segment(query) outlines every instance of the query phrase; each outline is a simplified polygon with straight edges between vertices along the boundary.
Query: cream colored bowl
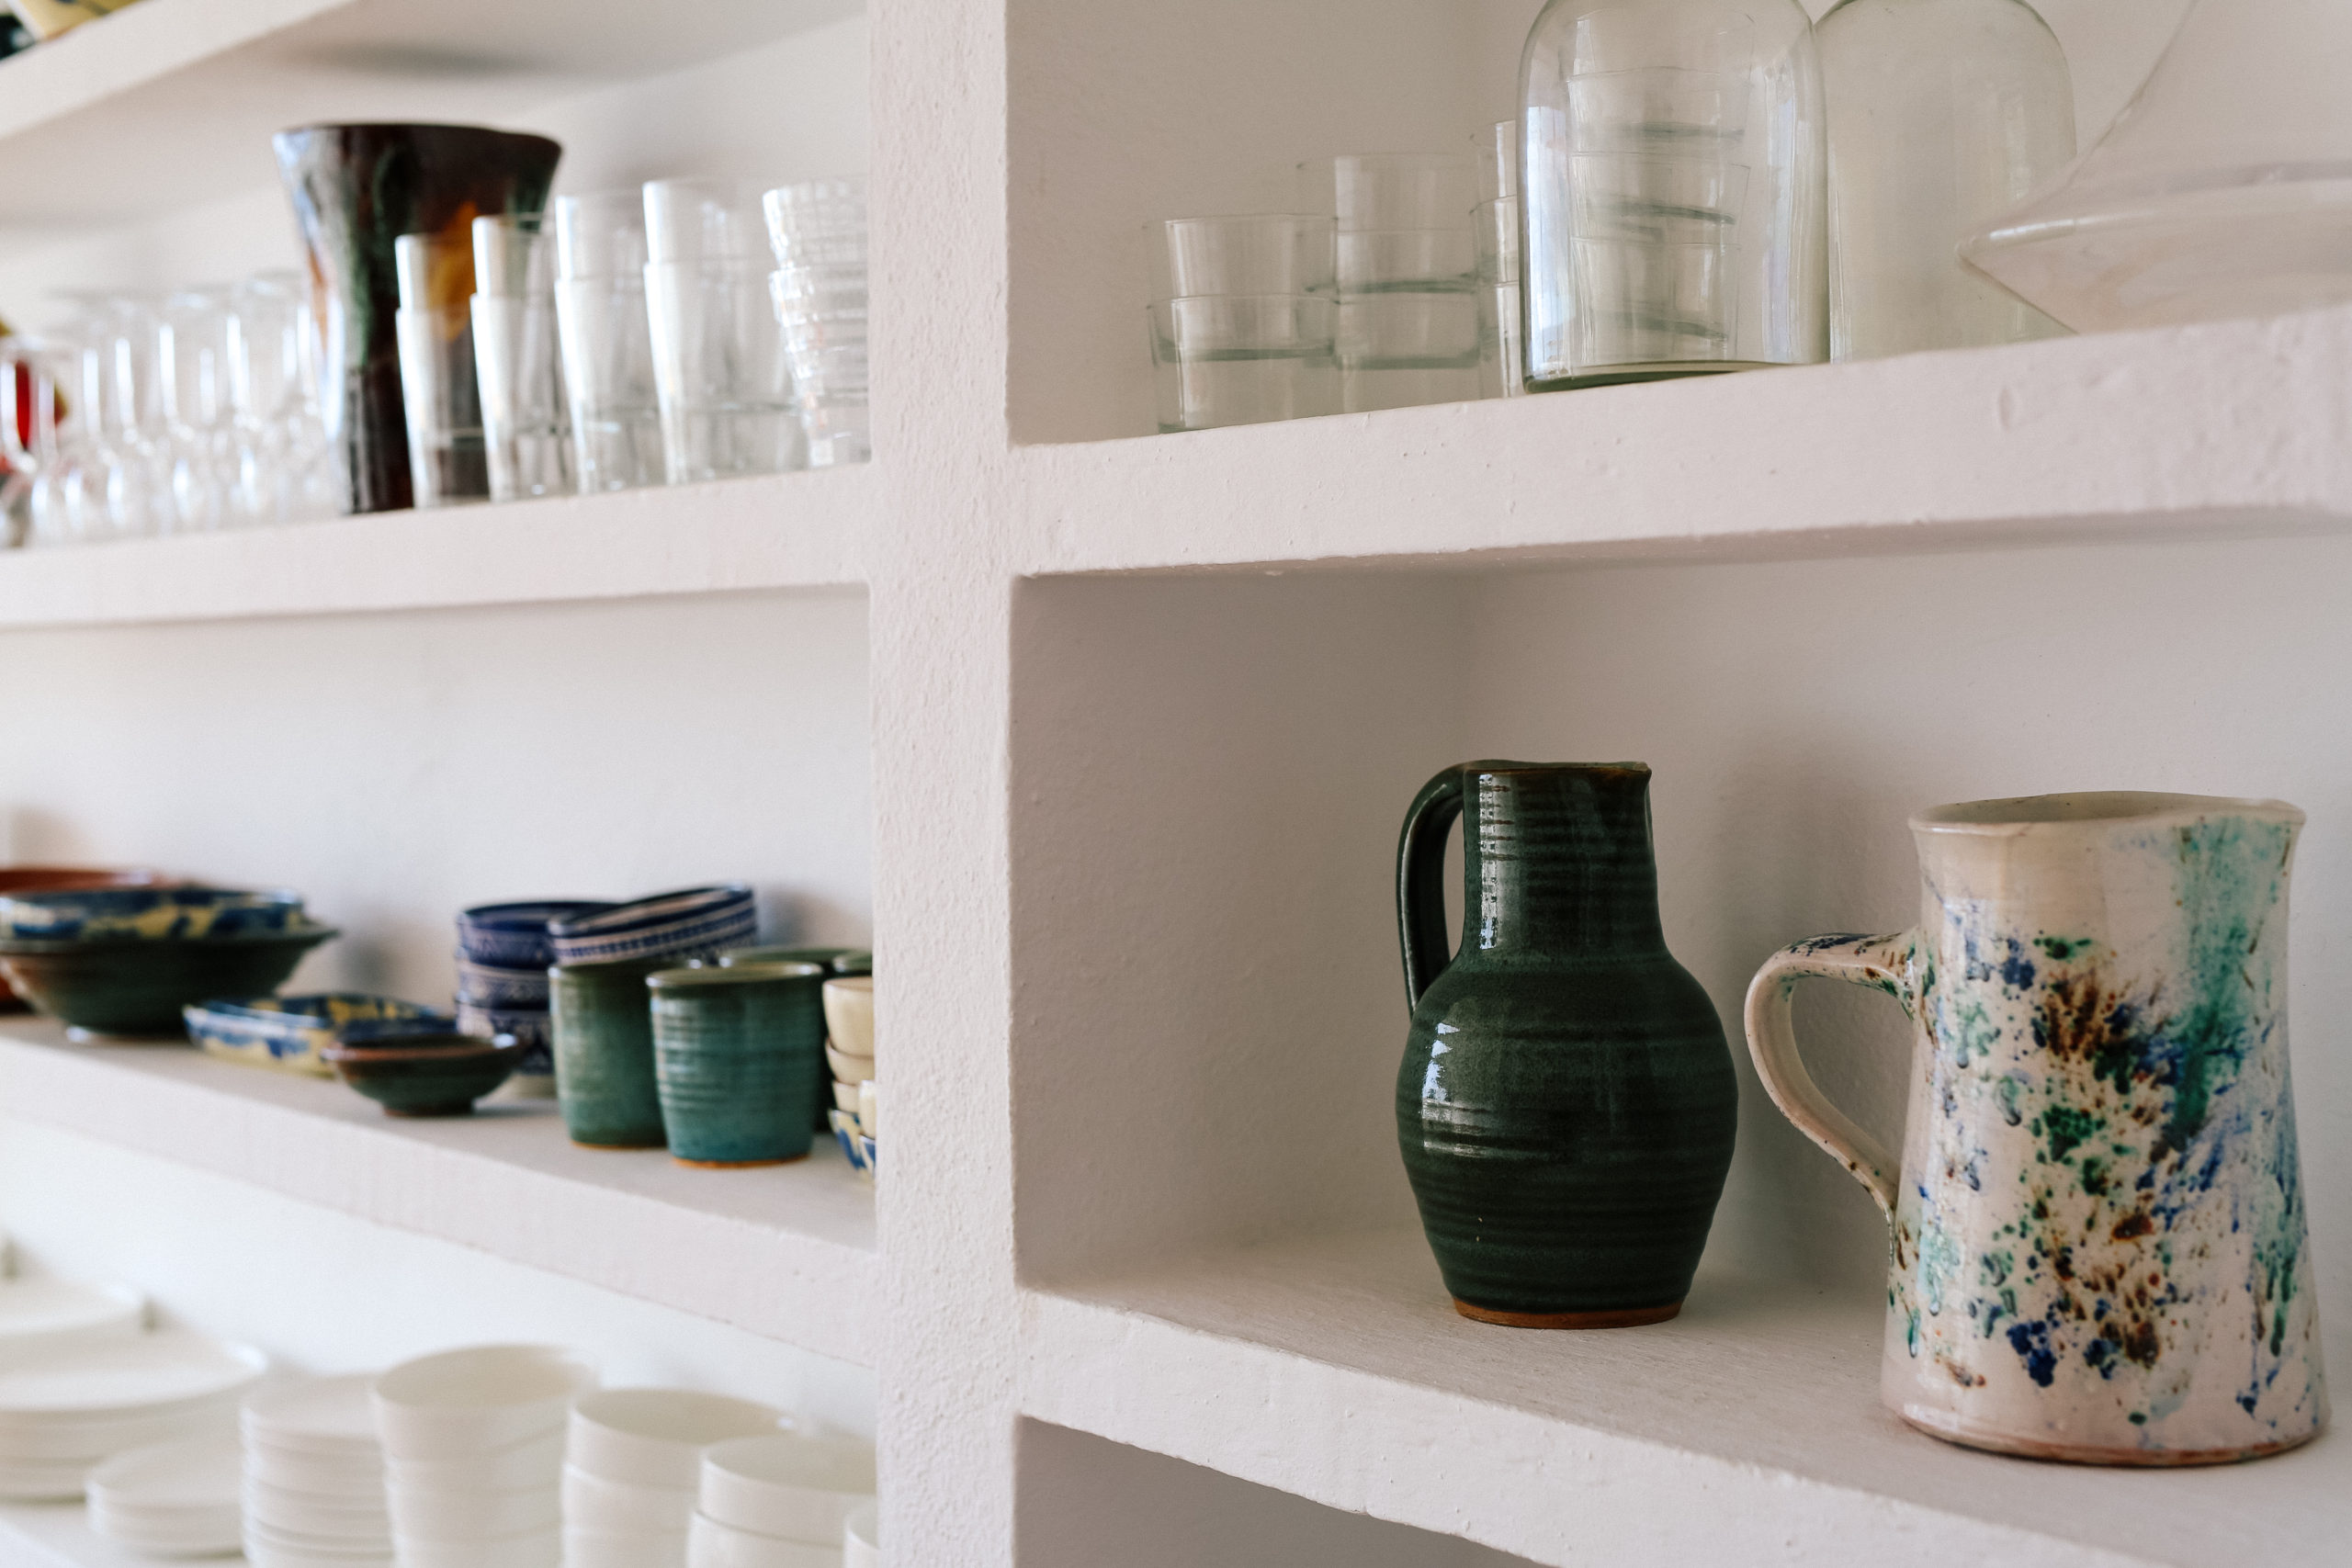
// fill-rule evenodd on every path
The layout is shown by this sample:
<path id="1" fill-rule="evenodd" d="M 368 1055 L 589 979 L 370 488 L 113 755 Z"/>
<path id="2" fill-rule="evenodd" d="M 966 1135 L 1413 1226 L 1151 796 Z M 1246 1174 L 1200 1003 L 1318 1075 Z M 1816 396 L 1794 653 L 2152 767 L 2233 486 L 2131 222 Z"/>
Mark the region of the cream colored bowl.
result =
<path id="1" fill-rule="evenodd" d="M 823 986 L 823 1005 L 832 1047 L 844 1055 L 872 1059 L 876 1054 L 872 976 L 848 976 L 827 980 Z"/>

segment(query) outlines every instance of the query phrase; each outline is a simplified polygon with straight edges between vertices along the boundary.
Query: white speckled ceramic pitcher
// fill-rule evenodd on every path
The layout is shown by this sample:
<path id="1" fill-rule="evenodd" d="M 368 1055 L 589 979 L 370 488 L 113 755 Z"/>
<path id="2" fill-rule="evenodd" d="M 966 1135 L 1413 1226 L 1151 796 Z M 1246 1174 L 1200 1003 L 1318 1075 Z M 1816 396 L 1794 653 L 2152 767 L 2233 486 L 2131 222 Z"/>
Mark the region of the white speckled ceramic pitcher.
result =
<path id="1" fill-rule="evenodd" d="M 1764 1083 L 1785 1115 L 1868 1186 L 1893 1225 L 1882 1395 L 1904 1419 L 1935 1435 L 1975 1447 L 2094 1463 L 2176 1464 L 2238 1460 L 2296 1446 L 2327 1419 L 2290 1080 L 2287 1028 L 2287 881 L 2301 811 L 2280 803 L 2161 795 L 2093 794 L 1982 802 L 1931 809 L 1912 820 L 1923 874 L 1922 923 L 1898 936 L 1819 936 L 1777 953 L 1755 977 L 1746 1004 L 1749 1045 Z M 1901 1166 L 1824 1098 L 1800 1062 L 1791 1023 L 1790 993 L 1804 976 L 1827 976 L 1887 990 L 1914 1020 L 1917 1043 Z"/>

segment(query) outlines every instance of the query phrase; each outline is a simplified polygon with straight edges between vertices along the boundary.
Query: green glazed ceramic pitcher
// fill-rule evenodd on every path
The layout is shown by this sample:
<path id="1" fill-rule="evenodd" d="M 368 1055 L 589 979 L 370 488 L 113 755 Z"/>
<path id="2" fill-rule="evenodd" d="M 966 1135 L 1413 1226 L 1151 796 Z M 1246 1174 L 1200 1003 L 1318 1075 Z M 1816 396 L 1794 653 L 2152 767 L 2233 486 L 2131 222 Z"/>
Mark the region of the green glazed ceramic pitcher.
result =
<path id="1" fill-rule="evenodd" d="M 1660 925 L 1645 764 L 1543 764 L 1484 761 L 1444 770 L 1419 794 L 1405 821 L 1398 854 L 1400 930 L 1412 1024 L 1396 1089 L 1400 1147 L 1429 1240 L 1458 1311 L 1473 1319 L 1528 1328 L 1612 1327 L 1660 1322 L 1679 1312 L 1699 1260 L 1733 1153 L 1737 1085 L 1721 1022 L 1704 989 L 1667 951 Z M 1441 881 L 1448 829 L 1464 818 L 1464 918 L 1460 951 L 1450 959 Z"/>

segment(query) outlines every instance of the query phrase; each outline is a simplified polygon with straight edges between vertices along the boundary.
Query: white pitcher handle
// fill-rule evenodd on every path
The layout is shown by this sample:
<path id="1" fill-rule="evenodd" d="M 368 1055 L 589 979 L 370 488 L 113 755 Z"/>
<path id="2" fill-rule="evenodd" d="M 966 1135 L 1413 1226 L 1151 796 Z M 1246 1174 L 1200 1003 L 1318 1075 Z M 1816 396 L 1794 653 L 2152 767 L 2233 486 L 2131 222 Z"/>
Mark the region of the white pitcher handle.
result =
<path id="1" fill-rule="evenodd" d="M 1759 1077 L 1778 1109 L 1802 1132 L 1836 1158 L 1869 1190 L 1883 1213 L 1892 1219 L 1899 1178 L 1898 1162 L 1877 1140 L 1826 1100 L 1803 1064 L 1792 1025 L 1792 998 L 1797 980 L 1809 977 L 1833 978 L 1885 991 L 1912 1011 L 1911 957 L 1916 949 L 1914 932 L 1884 936 L 1826 935 L 1798 942 L 1771 956 L 1756 975 L 1747 992 L 1745 1011 L 1747 1038 Z"/>

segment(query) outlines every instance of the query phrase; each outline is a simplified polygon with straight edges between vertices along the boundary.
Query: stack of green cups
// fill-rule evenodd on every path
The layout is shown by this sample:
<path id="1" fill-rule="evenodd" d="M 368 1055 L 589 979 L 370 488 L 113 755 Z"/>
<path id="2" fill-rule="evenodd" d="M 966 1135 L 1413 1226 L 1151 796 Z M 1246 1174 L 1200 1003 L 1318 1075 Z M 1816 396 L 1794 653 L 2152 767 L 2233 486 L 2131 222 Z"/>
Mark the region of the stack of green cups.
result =
<path id="1" fill-rule="evenodd" d="M 723 967 L 661 969 L 648 976 L 661 1117 L 673 1156 L 686 1165 L 726 1168 L 778 1164 L 805 1157 L 810 1151 L 825 1032 L 820 989 L 828 968 L 814 963 L 737 964 Z"/>
<path id="2" fill-rule="evenodd" d="M 560 1105 L 572 1141 L 587 1146 L 608 1148 L 661 1147 L 667 1141 L 656 1077 L 648 977 L 675 965 L 676 959 L 663 956 L 559 965 L 550 970 L 554 1054 Z"/>

